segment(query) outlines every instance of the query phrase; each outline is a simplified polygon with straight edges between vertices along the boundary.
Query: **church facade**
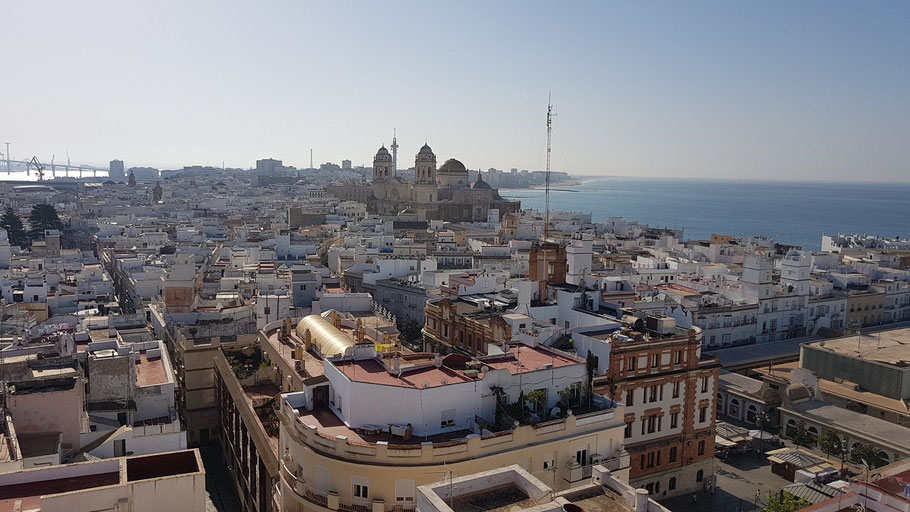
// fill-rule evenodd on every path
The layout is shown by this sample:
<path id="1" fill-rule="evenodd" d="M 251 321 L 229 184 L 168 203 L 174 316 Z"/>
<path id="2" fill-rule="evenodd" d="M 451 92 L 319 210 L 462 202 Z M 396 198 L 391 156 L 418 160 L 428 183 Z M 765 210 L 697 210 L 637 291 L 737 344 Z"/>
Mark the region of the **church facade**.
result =
<path id="1" fill-rule="evenodd" d="M 505 199 L 479 175 L 472 184 L 467 168 L 459 161 L 454 159 L 447 160 L 437 168 L 436 156 L 426 143 L 415 157 L 415 178 L 413 182 L 405 180 L 397 175 L 392 155 L 383 145 L 374 157 L 372 193 L 368 205 L 371 212 L 383 215 L 395 215 L 401 213 L 415 216 L 420 220 L 442 220 L 452 222 L 486 222 L 491 209 L 498 210 L 500 220 L 505 213 L 520 211 L 520 202 Z"/>

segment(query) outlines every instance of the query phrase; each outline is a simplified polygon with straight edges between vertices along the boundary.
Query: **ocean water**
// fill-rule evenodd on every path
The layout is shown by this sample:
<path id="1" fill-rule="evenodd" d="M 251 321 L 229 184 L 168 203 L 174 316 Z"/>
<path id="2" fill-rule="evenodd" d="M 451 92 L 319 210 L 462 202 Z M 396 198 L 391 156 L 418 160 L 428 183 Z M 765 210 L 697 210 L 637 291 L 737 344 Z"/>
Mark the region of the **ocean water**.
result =
<path id="1" fill-rule="evenodd" d="M 713 233 L 737 236 L 767 235 L 781 243 L 798 245 L 811 250 L 820 249 L 822 234 L 859 233 L 893 237 L 910 237 L 910 184 L 867 183 L 770 182 L 721 180 L 653 179 L 612 177 L 587 180 L 582 184 L 573 186 L 554 185 L 551 189 L 550 209 L 591 213 L 594 221 L 617 217 L 644 222 L 653 227 L 683 228 L 686 239 L 708 239 Z M 544 208 L 544 191 L 535 189 L 500 189 L 500 195 L 521 201 L 523 208 Z"/>

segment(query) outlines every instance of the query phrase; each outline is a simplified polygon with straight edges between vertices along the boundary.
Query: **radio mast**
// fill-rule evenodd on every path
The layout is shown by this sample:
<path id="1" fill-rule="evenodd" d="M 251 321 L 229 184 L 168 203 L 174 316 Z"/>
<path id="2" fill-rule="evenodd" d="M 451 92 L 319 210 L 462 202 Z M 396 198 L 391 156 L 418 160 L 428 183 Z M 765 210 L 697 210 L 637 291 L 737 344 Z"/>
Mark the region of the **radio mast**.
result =
<path id="1" fill-rule="evenodd" d="M 545 219 L 543 230 L 543 238 L 545 243 L 547 241 L 549 232 L 549 223 L 550 209 L 549 205 L 550 195 L 550 176 L 551 154 L 551 145 L 552 117 L 556 116 L 551 100 L 551 95 L 548 93 L 548 105 L 546 125 L 547 125 L 547 140 L 546 163 L 545 186 Z"/>

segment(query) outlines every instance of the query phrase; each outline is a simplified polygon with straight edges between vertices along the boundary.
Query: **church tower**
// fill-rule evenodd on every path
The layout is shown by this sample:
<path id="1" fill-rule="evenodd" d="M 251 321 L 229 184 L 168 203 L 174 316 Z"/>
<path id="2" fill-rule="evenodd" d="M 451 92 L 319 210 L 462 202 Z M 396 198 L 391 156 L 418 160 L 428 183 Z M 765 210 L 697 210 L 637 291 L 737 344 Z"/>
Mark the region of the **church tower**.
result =
<path id="1" fill-rule="evenodd" d="M 394 175 L 393 168 L 393 157 L 383 145 L 379 150 L 374 158 L 373 165 L 373 183 L 389 182 Z"/>
<path id="2" fill-rule="evenodd" d="M 415 182 L 418 184 L 436 184 L 436 156 L 428 145 L 425 143 L 416 156 L 415 163 Z"/>

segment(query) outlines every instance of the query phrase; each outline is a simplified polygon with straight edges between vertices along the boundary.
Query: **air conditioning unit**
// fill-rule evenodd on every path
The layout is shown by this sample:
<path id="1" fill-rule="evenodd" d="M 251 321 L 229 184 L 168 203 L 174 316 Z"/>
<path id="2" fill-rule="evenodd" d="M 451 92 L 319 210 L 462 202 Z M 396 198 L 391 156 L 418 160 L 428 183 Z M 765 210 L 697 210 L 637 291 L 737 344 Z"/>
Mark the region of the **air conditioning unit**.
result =
<path id="1" fill-rule="evenodd" d="M 303 362 L 300 360 L 295 360 L 295 370 L 299 372 L 302 371 L 303 366 Z"/>

